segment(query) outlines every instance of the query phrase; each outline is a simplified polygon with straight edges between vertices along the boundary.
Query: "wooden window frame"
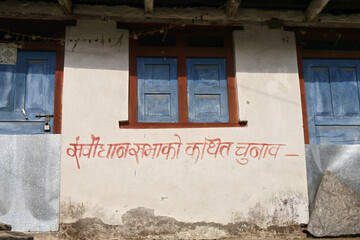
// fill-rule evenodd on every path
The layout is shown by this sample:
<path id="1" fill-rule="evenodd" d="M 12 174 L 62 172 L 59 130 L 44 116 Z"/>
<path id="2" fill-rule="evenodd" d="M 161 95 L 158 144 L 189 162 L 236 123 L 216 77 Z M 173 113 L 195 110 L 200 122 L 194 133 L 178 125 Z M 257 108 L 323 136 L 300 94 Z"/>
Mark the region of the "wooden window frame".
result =
<path id="1" fill-rule="evenodd" d="M 305 49 L 301 42 L 304 41 L 337 41 L 337 32 L 341 34 L 342 38 L 347 39 L 356 40 L 360 41 L 359 35 L 360 31 L 352 29 L 339 29 L 335 30 L 331 29 L 323 29 L 311 28 L 306 30 L 309 35 L 300 36 L 303 29 L 294 29 L 297 34 L 296 45 L 298 67 L 299 79 L 300 86 L 303 123 L 304 138 L 305 144 L 310 144 L 310 137 L 309 133 L 307 111 L 305 89 L 304 73 L 303 64 L 303 59 L 360 59 L 360 51 L 331 50 L 313 50 Z"/>
<path id="2" fill-rule="evenodd" d="M 63 84 L 64 55 L 65 50 L 65 46 L 58 41 L 50 41 L 46 42 L 39 40 L 35 41 L 25 38 L 22 44 L 21 51 L 50 51 L 55 52 L 56 56 L 55 61 L 55 84 L 54 109 L 53 130 L 53 134 L 61 134 L 62 130 L 62 106 Z M 53 38 L 65 38 L 65 29 L 67 25 L 73 25 L 76 23 L 73 21 L 58 21 L 28 20 L 3 19 L 0 22 L 0 26 L 5 29 L 10 29 L 15 32 L 22 33 L 30 34 L 29 31 L 45 31 L 51 33 Z M 11 42 L 12 38 L 8 41 Z"/>
<path id="3" fill-rule="evenodd" d="M 225 127 L 235 127 L 244 126 L 243 122 L 239 122 L 236 91 L 234 50 L 233 46 L 232 29 L 220 28 L 194 28 L 190 29 L 185 28 L 181 29 L 176 29 L 175 46 L 139 46 L 137 40 L 129 39 L 129 63 L 130 67 L 129 72 L 129 122 L 119 122 L 120 128 L 202 128 Z M 177 58 L 178 88 L 179 122 L 175 123 L 148 123 L 138 122 L 137 101 L 137 57 L 168 57 Z M 229 123 L 194 123 L 188 122 L 187 86 L 186 58 L 222 58 L 226 59 L 227 88 L 228 94 Z M 224 47 L 190 47 L 186 45 L 187 36 L 202 35 L 200 34 L 209 35 L 209 31 L 212 36 L 222 36 L 224 40 Z"/>

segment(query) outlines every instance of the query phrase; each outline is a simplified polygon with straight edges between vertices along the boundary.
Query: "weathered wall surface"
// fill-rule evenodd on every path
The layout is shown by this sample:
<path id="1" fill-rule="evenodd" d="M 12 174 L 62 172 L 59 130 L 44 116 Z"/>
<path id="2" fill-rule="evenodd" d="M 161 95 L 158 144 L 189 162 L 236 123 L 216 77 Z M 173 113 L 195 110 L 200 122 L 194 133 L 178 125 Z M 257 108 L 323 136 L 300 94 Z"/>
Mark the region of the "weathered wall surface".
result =
<path id="1" fill-rule="evenodd" d="M 360 166 L 359 157 L 360 145 L 312 145 L 308 144 L 306 148 L 307 174 L 310 217 L 308 225 L 308 231 L 315 236 L 337 236 L 355 234 L 360 233 L 360 178 L 359 174 Z"/>
<path id="2" fill-rule="evenodd" d="M 65 56 L 63 106 L 63 128 L 61 180 L 61 221 L 65 223 L 88 217 L 98 217 L 108 224 L 122 224 L 126 212 L 141 207 L 154 210 L 156 216 L 165 216 L 184 222 L 211 222 L 223 224 L 247 221 L 262 227 L 273 225 L 281 226 L 308 222 L 306 175 L 299 87 L 296 62 L 295 41 L 292 33 L 256 27 L 249 27 L 234 33 L 238 92 L 238 101 L 241 120 L 248 120 L 248 127 L 240 128 L 168 129 L 119 129 L 118 121 L 128 118 L 128 32 L 116 29 L 115 22 L 78 21 L 77 26 L 69 27 L 67 34 L 68 38 L 87 37 L 115 37 L 110 43 L 80 41 L 67 43 Z M 114 43 L 122 34 L 121 45 Z M 163 151 L 156 152 L 155 147 L 161 147 Z M 221 146 L 221 150 L 216 151 L 216 146 Z M 249 151 L 245 157 L 245 151 L 249 146 Z"/>
<path id="3" fill-rule="evenodd" d="M 59 212 L 60 190 L 60 153 L 61 135 L 49 134 L 39 134 L 37 135 L 0 135 L 0 204 L 0 222 L 4 222 L 12 225 L 12 229 L 16 231 L 57 231 L 59 228 Z"/>

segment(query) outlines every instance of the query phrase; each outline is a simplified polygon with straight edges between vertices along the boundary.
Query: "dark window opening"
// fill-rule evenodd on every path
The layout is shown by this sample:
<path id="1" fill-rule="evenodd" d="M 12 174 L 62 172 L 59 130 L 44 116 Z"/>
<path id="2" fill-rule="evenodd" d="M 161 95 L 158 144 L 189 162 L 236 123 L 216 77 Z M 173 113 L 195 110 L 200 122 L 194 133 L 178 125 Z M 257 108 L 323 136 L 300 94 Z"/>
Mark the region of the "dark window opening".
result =
<path id="1" fill-rule="evenodd" d="M 309 50 L 332 50 L 351 51 L 359 51 L 360 49 L 360 45 L 358 41 L 346 40 L 342 41 L 337 41 L 339 42 L 333 41 L 318 41 L 304 42 L 303 45 L 304 49 Z"/>
<path id="2" fill-rule="evenodd" d="M 199 36 L 189 36 L 187 39 L 187 45 L 190 47 L 224 47 L 224 42 L 223 37 L 219 36 L 210 36 L 203 35 Z"/>
<path id="3" fill-rule="evenodd" d="M 155 35 L 144 35 L 139 37 L 138 44 L 140 46 L 175 46 L 176 41 L 175 40 L 175 36 L 173 35 L 167 35 L 165 36 L 161 34 L 157 34 Z"/>

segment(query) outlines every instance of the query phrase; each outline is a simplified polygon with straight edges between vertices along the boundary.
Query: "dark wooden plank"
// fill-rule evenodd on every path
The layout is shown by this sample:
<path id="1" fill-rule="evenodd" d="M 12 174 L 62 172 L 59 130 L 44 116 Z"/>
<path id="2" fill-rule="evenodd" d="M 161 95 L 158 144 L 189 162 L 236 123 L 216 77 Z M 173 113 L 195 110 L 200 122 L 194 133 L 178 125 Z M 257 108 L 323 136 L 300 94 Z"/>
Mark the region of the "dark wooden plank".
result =
<path id="1" fill-rule="evenodd" d="M 56 53 L 56 57 L 55 76 L 55 86 L 54 107 L 54 116 L 53 133 L 55 134 L 59 134 L 61 133 L 62 125 L 62 101 L 63 83 L 63 79 L 64 57 L 64 47 L 59 44 L 55 49 Z"/>
<path id="2" fill-rule="evenodd" d="M 341 16 L 334 16 L 314 22 L 303 22 L 304 15 L 303 9 L 295 11 L 289 11 L 274 7 L 271 12 L 262 9 L 258 9 L 254 15 L 253 9 L 242 9 L 243 14 L 235 16 L 237 18 L 228 18 L 223 8 L 213 8 L 207 7 L 207 9 L 195 7 L 186 9 L 186 14 L 178 8 L 164 7 L 160 12 L 167 12 L 167 15 L 160 14 L 156 14 L 150 17 L 145 14 L 143 8 L 139 8 L 131 6 L 121 5 L 118 7 L 96 4 L 93 5 L 77 3 L 72 14 L 64 14 L 57 1 L 40 1 L 29 4 L 23 4 L 23 1 L 17 0 L 0 1 L 0 14 L 1 18 L 21 19 L 66 20 L 91 19 L 98 20 L 111 20 L 126 23 L 138 23 L 167 24 L 182 25 L 180 24 L 195 25 L 226 26 L 242 26 L 245 22 L 264 23 L 264 19 L 277 18 L 283 21 L 284 26 L 312 27 L 345 28 L 360 28 L 358 14 L 348 14 L 345 19 Z M 188 16 L 194 16 L 193 18 Z"/>
<path id="3" fill-rule="evenodd" d="M 228 17 L 234 18 L 236 15 L 239 9 L 241 2 L 241 0 L 229 0 L 227 1 L 227 5 L 226 12 Z"/>
<path id="4" fill-rule="evenodd" d="M 305 13 L 305 19 L 307 22 L 311 22 L 314 21 L 321 12 L 325 7 L 330 0 L 312 0 L 309 5 Z"/>
<path id="5" fill-rule="evenodd" d="M 154 0 L 144 0 L 145 15 L 146 14 L 153 14 L 154 10 Z"/>
<path id="6" fill-rule="evenodd" d="M 139 46 L 133 51 L 135 52 L 137 56 L 150 57 L 156 57 L 154 56 L 163 57 L 177 57 L 179 54 L 179 49 L 176 47 L 169 47 L 153 46 L 149 47 L 143 46 Z M 226 52 L 224 48 L 212 47 L 188 47 L 183 49 L 184 53 L 187 57 L 226 57 Z"/>
<path id="7" fill-rule="evenodd" d="M 238 105 L 237 93 L 236 84 L 236 77 L 235 72 L 236 74 L 235 65 L 235 55 L 233 45 L 233 37 L 231 34 L 225 36 L 226 56 L 226 61 L 228 86 L 229 112 L 229 120 L 232 124 L 233 123 L 239 122 Z M 240 119 L 245 121 L 247 120 L 245 119 Z"/>
<path id="8" fill-rule="evenodd" d="M 72 0 L 58 0 L 58 2 L 67 14 L 72 14 L 73 10 L 73 5 Z"/>
<path id="9" fill-rule="evenodd" d="M 187 90 L 186 68 L 186 57 L 185 53 L 186 45 L 186 37 L 183 35 L 179 34 L 177 37 L 176 43 L 176 47 L 179 55 L 178 56 L 178 82 L 179 104 L 179 123 L 184 123 L 188 122 L 188 111 Z"/>
<path id="10" fill-rule="evenodd" d="M 296 41 L 297 58 L 298 68 L 299 77 L 300 89 L 301 98 L 302 114 L 303 125 L 304 137 L 305 144 L 310 144 L 309 135 L 308 121 L 307 114 L 306 100 L 305 89 L 304 75 L 303 62 L 303 51 L 302 46 L 298 43 L 300 42 Z"/>
<path id="11" fill-rule="evenodd" d="M 238 123 L 134 123 L 124 124 L 123 122 L 119 122 L 119 126 L 120 128 L 129 129 L 150 129 L 171 128 L 219 128 L 238 127 L 246 127 L 246 124 Z"/>
<path id="12" fill-rule="evenodd" d="M 137 56 L 134 50 L 136 49 L 137 45 L 137 41 L 130 38 L 129 43 L 129 121 L 133 123 L 137 123 Z"/>

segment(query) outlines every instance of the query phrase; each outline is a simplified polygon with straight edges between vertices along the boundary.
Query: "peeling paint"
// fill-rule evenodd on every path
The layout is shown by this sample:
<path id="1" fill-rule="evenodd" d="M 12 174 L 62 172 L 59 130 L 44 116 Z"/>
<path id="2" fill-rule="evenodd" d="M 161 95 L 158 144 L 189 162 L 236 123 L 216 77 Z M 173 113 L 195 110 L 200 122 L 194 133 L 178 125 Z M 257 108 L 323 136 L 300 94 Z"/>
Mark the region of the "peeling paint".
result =
<path id="1" fill-rule="evenodd" d="M 62 201 L 60 206 L 60 210 L 61 216 L 63 219 L 72 219 L 73 221 L 79 219 L 80 219 L 83 217 L 86 210 L 84 204 L 82 203 L 75 203 L 71 201 L 66 202 Z"/>
<path id="2" fill-rule="evenodd" d="M 270 226 L 286 226 L 295 225 L 301 222 L 300 217 L 306 211 L 307 203 L 303 199 L 300 194 L 296 193 L 285 193 L 279 196 L 274 196 L 263 203 L 257 203 L 252 207 L 249 210 L 246 214 L 239 212 L 233 212 L 233 222 L 246 222 L 255 224 L 262 228 L 266 228 Z M 271 208 L 267 207 L 271 204 Z"/>
<path id="3" fill-rule="evenodd" d="M 269 239 L 283 236 L 290 237 L 300 237 L 305 235 L 301 233 L 300 225 L 293 225 L 284 227 L 274 226 L 270 226 L 266 228 L 262 228 L 254 224 L 246 222 L 242 222 L 223 224 L 208 222 L 198 222 L 192 223 L 179 221 L 174 218 L 166 216 L 158 216 L 154 214 L 154 210 L 142 207 L 138 207 L 130 210 L 122 215 L 123 225 L 110 225 L 106 224 L 99 218 L 87 218 L 81 219 L 73 223 L 62 223 L 57 237 L 61 239 L 153 239 L 224 239 L 241 237 L 242 238 L 246 237 L 265 239 Z"/>
<path id="4" fill-rule="evenodd" d="M 302 202 L 302 198 L 297 194 L 291 195 L 285 194 L 279 197 L 274 197 L 270 200 L 273 207 L 272 209 L 268 209 L 262 206 L 258 202 L 254 208 L 250 209 L 248 215 L 249 215 L 248 222 L 255 222 L 262 227 L 266 227 L 271 225 L 278 226 L 283 226 L 296 224 L 298 217 L 299 219 L 300 212 L 306 210 L 305 208 L 307 204 L 304 202 Z M 301 209 L 301 206 L 304 206 L 304 209 Z"/>
<path id="5" fill-rule="evenodd" d="M 70 199 L 61 202 L 61 223 L 71 223 L 89 217 L 99 217 L 105 222 L 111 225 L 123 224 L 129 230 L 153 226 L 156 226 L 156 230 L 153 234 L 162 234 L 169 231 L 174 232 L 180 232 L 182 228 L 192 226 L 192 230 L 197 226 L 204 226 L 198 223 L 205 223 L 201 219 L 194 222 L 176 220 L 175 218 L 155 215 L 155 210 L 147 208 L 141 207 L 129 209 L 126 205 L 122 208 L 112 210 L 98 205 L 92 205 L 88 203 L 77 203 Z M 264 197 L 263 201 L 255 203 L 253 206 L 249 206 L 246 211 L 234 209 L 228 222 L 206 222 L 206 226 L 211 223 L 215 226 L 231 226 L 231 224 L 238 226 L 239 224 L 240 228 L 253 229 L 255 233 L 257 229 L 265 229 L 272 226 L 277 227 L 283 227 L 299 225 L 302 223 L 307 223 L 302 216 L 307 212 L 308 205 L 305 201 L 303 196 L 299 193 L 293 193 L 288 192 L 280 194 L 275 194 L 269 197 Z M 159 202 L 168 201 L 167 197 L 160 197 Z M 149 229 L 144 229 L 144 235 L 148 234 Z"/>

